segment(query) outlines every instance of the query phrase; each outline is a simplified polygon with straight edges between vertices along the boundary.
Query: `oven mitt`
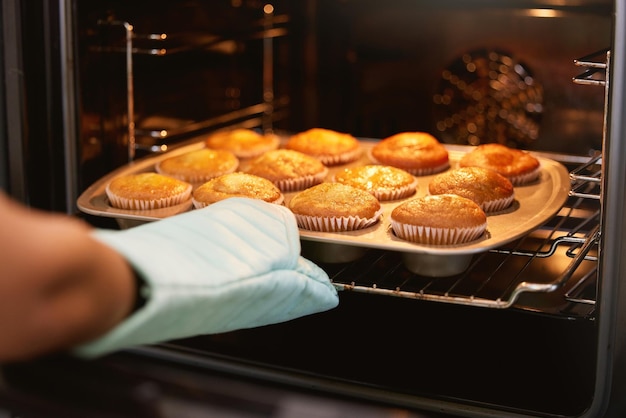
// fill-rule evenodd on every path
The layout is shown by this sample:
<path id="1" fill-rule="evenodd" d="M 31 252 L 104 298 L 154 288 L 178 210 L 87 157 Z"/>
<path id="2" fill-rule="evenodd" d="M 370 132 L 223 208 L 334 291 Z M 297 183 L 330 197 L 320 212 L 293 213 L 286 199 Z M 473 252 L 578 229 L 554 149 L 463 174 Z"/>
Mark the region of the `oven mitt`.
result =
<path id="1" fill-rule="evenodd" d="M 83 357 L 93 357 L 127 347 L 160 342 L 203 334 L 212 334 L 282 322 L 333 308 L 338 304 L 337 292 L 322 269 L 300 256 L 299 234 L 295 218 L 287 208 L 255 199 L 230 198 L 203 208 L 122 231 L 110 230 L 95 230 L 94 237 L 112 247 L 125 256 L 136 272 L 146 282 L 147 302 L 107 334 L 94 341 L 75 348 L 74 353 Z"/>

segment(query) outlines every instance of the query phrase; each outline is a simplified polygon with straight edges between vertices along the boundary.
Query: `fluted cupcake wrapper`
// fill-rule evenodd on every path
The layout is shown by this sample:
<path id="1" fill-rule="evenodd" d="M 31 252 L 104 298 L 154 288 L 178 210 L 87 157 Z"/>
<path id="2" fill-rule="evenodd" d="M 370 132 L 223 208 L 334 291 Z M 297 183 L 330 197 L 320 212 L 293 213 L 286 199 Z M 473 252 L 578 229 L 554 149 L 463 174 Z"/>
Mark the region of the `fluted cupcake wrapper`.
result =
<path id="1" fill-rule="evenodd" d="M 357 160 L 362 154 L 362 151 L 359 147 L 358 149 L 340 154 L 334 155 L 322 155 L 317 157 L 324 165 L 329 166 L 344 164 Z"/>
<path id="2" fill-rule="evenodd" d="M 340 217 L 324 217 L 304 215 L 295 215 L 297 223 L 300 228 L 313 231 L 328 232 L 339 232 L 356 230 L 366 228 L 378 222 L 382 213 L 382 209 L 371 218 L 364 218 L 356 216 Z"/>
<path id="3" fill-rule="evenodd" d="M 314 175 L 310 175 L 294 179 L 279 180 L 274 182 L 274 183 L 283 193 L 299 191 L 314 186 L 323 182 L 326 177 L 328 173 L 328 169 L 326 169 L 319 173 Z"/>
<path id="4" fill-rule="evenodd" d="M 541 170 L 538 166 L 536 169 L 528 173 L 518 175 L 514 176 L 506 176 L 509 180 L 514 186 L 518 186 L 526 184 L 531 182 L 538 178 Z"/>
<path id="5" fill-rule="evenodd" d="M 105 192 L 111 206 L 122 209 L 135 210 L 150 210 L 164 208 L 178 205 L 186 201 L 190 198 L 192 190 L 192 186 L 191 185 L 183 192 L 172 196 L 149 200 L 124 198 L 115 194 L 110 191 L 108 186 L 106 187 Z"/>
<path id="6" fill-rule="evenodd" d="M 452 245 L 470 242 L 479 238 L 486 231 L 486 223 L 475 227 L 451 228 L 435 228 L 423 226 L 404 224 L 397 222 L 392 219 L 391 224 L 393 230 L 397 237 L 404 240 L 421 244 L 434 245 Z"/>
<path id="7" fill-rule="evenodd" d="M 417 185 L 418 183 L 416 179 L 412 184 L 391 189 L 382 189 L 372 190 L 372 194 L 380 201 L 387 201 L 396 200 L 408 197 L 416 193 Z"/>
<path id="8" fill-rule="evenodd" d="M 480 205 L 484 212 L 488 213 L 497 212 L 505 209 L 511 205 L 515 197 L 516 196 L 512 195 L 511 196 L 495 200 L 484 202 Z"/>

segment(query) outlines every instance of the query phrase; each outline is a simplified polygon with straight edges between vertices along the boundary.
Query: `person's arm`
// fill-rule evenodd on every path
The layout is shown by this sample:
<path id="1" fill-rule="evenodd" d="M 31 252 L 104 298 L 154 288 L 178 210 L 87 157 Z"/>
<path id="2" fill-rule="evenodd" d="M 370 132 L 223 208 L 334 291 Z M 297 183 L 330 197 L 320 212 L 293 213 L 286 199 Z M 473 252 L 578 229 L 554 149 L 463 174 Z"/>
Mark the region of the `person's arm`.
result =
<path id="1" fill-rule="evenodd" d="M 132 269 L 123 257 L 111 248 L 92 238 L 89 226 L 81 221 L 59 214 L 52 214 L 26 208 L 9 199 L 0 190 L 0 362 L 24 360 L 69 347 L 88 341 L 108 331 L 129 315 L 135 299 L 135 282 Z"/>
<path id="2" fill-rule="evenodd" d="M 123 348 L 204 334 L 212 334 L 282 322 L 334 308 L 338 303 L 338 295 L 327 274 L 315 264 L 301 257 L 298 227 L 292 213 L 285 207 L 254 199 L 230 198 L 207 207 L 121 231 L 95 229 L 70 217 L 26 209 L 0 194 L 0 362 L 24 360 L 55 351 L 69 351 L 78 356 L 94 358 Z M 143 303 L 135 307 L 140 292 Z M 138 293 L 137 282 L 143 283 Z"/>

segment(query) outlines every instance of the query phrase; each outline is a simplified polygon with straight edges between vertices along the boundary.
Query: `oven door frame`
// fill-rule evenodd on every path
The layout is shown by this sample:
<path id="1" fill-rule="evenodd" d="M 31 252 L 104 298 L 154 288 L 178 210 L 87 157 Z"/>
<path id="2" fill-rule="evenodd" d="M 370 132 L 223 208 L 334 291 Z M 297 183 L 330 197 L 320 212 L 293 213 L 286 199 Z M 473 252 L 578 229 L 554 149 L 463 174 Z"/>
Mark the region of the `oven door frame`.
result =
<path id="1" fill-rule="evenodd" d="M 77 195 L 76 158 L 78 140 L 75 73 L 73 54 L 74 50 L 72 0 L 45 1 L 38 11 L 29 17 L 41 16 L 45 23 L 38 32 L 41 36 L 26 40 L 20 34 L 42 20 L 24 20 L 23 0 L 2 0 L 3 47 L 2 52 L 2 74 L 4 82 L 1 100 L 2 121 L 0 156 L 4 169 L 0 175 L 0 186 L 25 203 L 51 210 L 62 210 L 73 214 Z M 600 275 L 599 302 L 597 307 L 598 335 L 598 353 L 596 365 L 595 398 L 584 417 L 617 416 L 626 410 L 623 399 L 626 392 L 626 286 L 622 282 L 626 277 L 626 250 L 621 231 L 626 231 L 626 191 L 624 184 L 626 172 L 626 93 L 626 5 L 618 0 L 615 4 L 614 38 L 608 91 L 607 136 L 610 140 L 605 143 L 603 190 L 602 249 L 600 255 Z M 46 177 L 44 188 L 47 192 L 31 189 L 33 183 L 29 181 L 32 166 L 25 165 L 33 150 L 26 144 L 39 133 L 47 147 L 62 150 L 62 158 L 55 154 L 52 160 L 48 154 L 42 164 L 51 175 Z M 30 69 L 23 58 L 25 53 L 40 54 L 35 61 L 42 63 L 44 87 L 36 93 L 28 90 Z M 41 108 L 29 108 L 29 97 L 45 102 Z M 153 349 L 136 349 L 136 355 L 151 357 Z M 40 132 L 34 132 L 32 126 L 46 127 Z M 1 387 L 4 394 L 11 392 L 11 388 Z M 484 410 L 484 416 L 490 416 L 490 411 Z"/>
<path id="2" fill-rule="evenodd" d="M 32 3 L 21 0 L 1 0 L 2 43 L 1 58 L 3 86 L 0 90 L 2 128 L 0 132 L 0 163 L 3 169 L 0 175 L 0 187 L 16 199 L 30 206 L 75 215 L 77 211 L 76 202 L 78 195 L 78 112 L 74 29 L 73 0 L 56 0 Z"/>

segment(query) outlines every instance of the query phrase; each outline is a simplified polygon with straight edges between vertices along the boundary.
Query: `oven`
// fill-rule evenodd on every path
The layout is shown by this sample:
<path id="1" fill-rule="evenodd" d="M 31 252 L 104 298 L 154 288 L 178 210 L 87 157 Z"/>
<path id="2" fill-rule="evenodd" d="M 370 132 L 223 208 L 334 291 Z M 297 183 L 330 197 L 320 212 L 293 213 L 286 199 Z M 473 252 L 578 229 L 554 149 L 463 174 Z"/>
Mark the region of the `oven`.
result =
<path id="1" fill-rule="evenodd" d="M 32 206 L 66 213 L 107 229 L 133 227 L 129 220 L 101 213 L 98 207 L 85 209 L 84 198 L 112 172 L 144 165 L 198 143 L 209 133 L 223 128 L 242 127 L 285 135 L 318 126 L 348 132 L 369 144 L 401 131 L 429 131 L 453 151 L 462 153 L 483 142 L 502 142 L 554 163 L 565 191 L 554 208 L 547 199 L 535 204 L 536 211 L 550 215 L 498 246 L 471 254 L 461 268 L 440 277 L 413 272 L 400 251 L 368 246 L 364 255 L 346 260 L 328 259 L 303 235 L 303 253 L 325 269 L 340 292 L 340 305 L 333 310 L 277 325 L 133 348 L 88 363 L 61 355 L 1 368 L 0 410 L 20 417 L 79 416 L 178 417 L 182 416 L 301 417 L 316 416 L 621 417 L 626 411 L 626 298 L 623 235 L 626 228 L 625 152 L 626 122 L 626 10 L 622 2 L 603 0 L 557 1 L 420 1 L 322 0 L 261 2 L 256 0 L 102 1 L 63 0 L 39 3 L 2 0 L 4 102 L 0 184 L 15 197 Z M 505 227 L 515 231 L 518 221 L 512 216 Z"/>

